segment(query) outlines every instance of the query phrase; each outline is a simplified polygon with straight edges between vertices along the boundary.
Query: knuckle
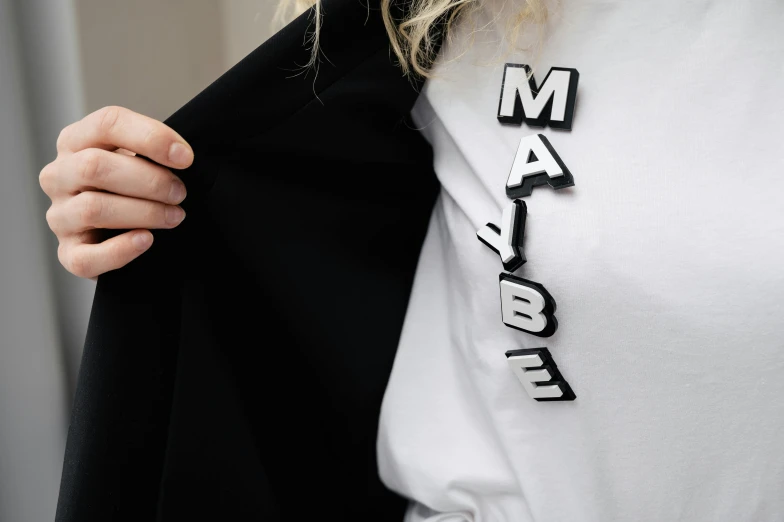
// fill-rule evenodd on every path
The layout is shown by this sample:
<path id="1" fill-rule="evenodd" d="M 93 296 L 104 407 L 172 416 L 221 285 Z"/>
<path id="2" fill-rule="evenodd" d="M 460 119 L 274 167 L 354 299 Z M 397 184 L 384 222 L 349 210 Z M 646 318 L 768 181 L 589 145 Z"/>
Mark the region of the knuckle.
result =
<path id="1" fill-rule="evenodd" d="M 168 176 L 162 173 L 156 173 L 150 176 L 148 190 L 151 195 L 167 198 L 171 181 Z"/>
<path id="2" fill-rule="evenodd" d="M 125 255 L 125 250 L 120 242 L 115 242 L 108 247 L 106 253 L 106 260 L 109 261 L 109 264 L 114 267 L 118 267 L 122 266 Z"/>
<path id="3" fill-rule="evenodd" d="M 115 131 L 120 121 L 122 112 L 122 108 L 117 106 L 107 106 L 96 111 L 99 132 L 103 135 L 108 135 Z"/>
<path id="4" fill-rule="evenodd" d="M 80 225 L 88 227 L 93 226 L 98 224 L 103 212 L 103 206 L 102 199 L 98 194 L 91 192 L 84 192 L 73 198 L 77 205 L 78 221 Z"/>
<path id="5" fill-rule="evenodd" d="M 66 144 L 68 143 L 69 139 L 72 134 L 74 129 L 75 123 L 72 123 L 61 130 L 56 141 L 56 148 L 58 152 L 60 152 L 66 149 Z"/>
<path id="6" fill-rule="evenodd" d="M 148 151 L 152 151 L 160 149 L 165 138 L 158 128 L 154 125 L 150 125 L 145 131 L 144 137 L 142 142 L 144 149 Z"/>
<path id="7" fill-rule="evenodd" d="M 91 186 L 95 186 L 100 179 L 102 173 L 103 161 L 101 151 L 94 149 L 87 149 L 79 153 L 78 168 L 78 174 L 79 178 L 84 185 Z"/>
<path id="8" fill-rule="evenodd" d="M 45 216 L 47 224 L 52 231 L 56 233 L 57 223 L 58 219 L 57 218 L 57 212 L 54 205 L 51 205 L 47 210 Z"/>
<path id="9" fill-rule="evenodd" d="M 152 203 L 149 207 L 147 211 L 147 221 L 150 223 L 154 223 L 162 227 L 167 227 L 165 216 L 165 211 L 166 205 L 162 204 Z"/>
<path id="10" fill-rule="evenodd" d="M 62 242 L 57 246 L 57 254 L 58 260 L 63 267 L 70 271 L 70 260 L 67 254 L 67 250 Z"/>
<path id="11" fill-rule="evenodd" d="M 92 266 L 91 259 L 85 254 L 77 251 L 66 257 L 67 263 L 66 268 L 74 275 L 85 278 L 92 276 L 91 270 Z"/>
<path id="12" fill-rule="evenodd" d="M 54 186 L 54 181 L 56 177 L 57 167 L 55 162 L 51 162 L 42 168 L 40 172 L 38 177 L 40 186 L 44 191 L 45 193 L 50 194 Z"/>

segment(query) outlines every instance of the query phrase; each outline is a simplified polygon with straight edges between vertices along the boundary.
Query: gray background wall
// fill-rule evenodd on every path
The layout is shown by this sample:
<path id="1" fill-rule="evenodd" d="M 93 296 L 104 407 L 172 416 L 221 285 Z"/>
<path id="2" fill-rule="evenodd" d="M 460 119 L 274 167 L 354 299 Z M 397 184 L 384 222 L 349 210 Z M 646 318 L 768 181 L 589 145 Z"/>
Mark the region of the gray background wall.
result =
<path id="1" fill-rule="evenodd" d="M 71 400 L 95 284 L 68 274 L 57 262 L 55 238 L 46 226 L 45 213 L 50 203 L 38 186 L 38 171 L 55 157 L 55 142 L 60 128 L 105 105 L 121 105 L 163 120 L 269 36 L 274 0 L 0 0 L 0 522 L 41 522 L 54 519 Z"/>
<path id="2" fill-rule="evenodd" d="M 86 109 L 91 111 L 110 104 L 121 105 L 160 119 L 165 118 L 267 38 L 270 33 L 270 22 L 275 6 L 275 0 L 135 0 L 131 2 L 115 0 L 75 0 L 79 47 L 83 63 Z"/>

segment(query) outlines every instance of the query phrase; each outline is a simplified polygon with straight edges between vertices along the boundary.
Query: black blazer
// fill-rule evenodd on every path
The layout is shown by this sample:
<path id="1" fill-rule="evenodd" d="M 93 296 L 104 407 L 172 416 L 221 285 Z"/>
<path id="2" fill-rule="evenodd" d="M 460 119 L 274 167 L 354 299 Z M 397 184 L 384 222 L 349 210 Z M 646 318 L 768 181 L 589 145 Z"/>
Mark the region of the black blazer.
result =
<path id="1" fill-rule="evenodd" d="M 195 163 L 180 175 L 188 187 L 185 221 L 174 230 L 156 230 L 152 249 L 128 265 L 98 278 L 69 430 L 56 520 L 60 522 L 153 521 L 401 520 L 406 501 L 384 488 L 377 475 L 375 447 L 380 405 L 397 346 L 420 249 L 438 188 L 429 144 L 406 121 L 422 80 L 405 78 L 393 58 L 377 2 L 362 0 L 323 0 L 322 59 L 317 75 L 302 70 L 310 55 L 303 42 L 311 27 L 310 11 L 288 25 L 165 121 L 195 149 Z"/>

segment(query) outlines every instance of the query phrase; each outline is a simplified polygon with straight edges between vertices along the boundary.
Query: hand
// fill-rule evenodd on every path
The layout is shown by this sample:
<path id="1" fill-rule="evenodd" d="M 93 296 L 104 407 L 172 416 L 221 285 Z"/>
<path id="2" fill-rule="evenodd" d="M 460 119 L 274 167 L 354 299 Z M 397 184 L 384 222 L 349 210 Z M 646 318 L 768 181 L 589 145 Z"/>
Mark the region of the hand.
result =
<path id="1" fill-rule="evenodd" d="M 186 216 L 178 204 L 186 197 L 185 187 L 181 180 L 168 169 L 134 156 L 139 154 L 169 168 L 183 169 L 193 163 L 193 151 L 183 138 L 163 123 L 121 107 L 104 107 L 62 130 L 57 141 L 57 158 L 40 171 L 39 183 L 52 202 L 46 214 L 47 223 L 59 240 L 58 259 L 67 270 L 77 276 L 96 280 L 98 275 L 122 267 L 150 248 L 153 238 L 149 229 L 169 229 L 177 226 Z M 133 229 L 100 243 L 98 229 Z"/>

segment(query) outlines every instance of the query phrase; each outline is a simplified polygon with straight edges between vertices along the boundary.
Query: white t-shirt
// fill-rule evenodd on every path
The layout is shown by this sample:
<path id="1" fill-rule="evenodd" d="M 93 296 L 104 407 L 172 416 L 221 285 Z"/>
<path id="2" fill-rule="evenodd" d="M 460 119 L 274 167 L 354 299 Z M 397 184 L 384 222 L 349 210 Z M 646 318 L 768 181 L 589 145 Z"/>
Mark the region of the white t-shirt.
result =
<path id="1" fill-rule="evenodd" d="M 549 25 L 540 53 L 521 51 L 505 56 L 500 42 L 508 16 L 493 17 L 492 5 L 455 29 L 455 45 L 447 45 L 414 110 L 415 120 L 434 147 L 436 171 L 443 186 L 427 235 L 398 352 L 383 405 L 378 443 L 380 472 L 386 485 L 413 500 L 408 521 L 606 522 L 611 521 L 784 521 L 784 1 L 695 1 L 565 0 Z M 546 136 L 574 177 L 574 186 L 557 190 L 543 184 L 521 199 L 528 204 L 523 249 L 527 262 L 513 274 L 543 285 L 557 302 L 558 330 L 551 337 L 539 337 L 504 325 L 499 294 L 500 257 L 476 238 L 485 223 L 500 225 L 503 211 L 512 202 L 504 190 L 520 139 L 537 133 Z M 537 85 L 552 67 L 574 68 L 580 73 L 571 131 L 499 123 L 497 116 L 504 62 L 533 65 Z M 544 403 L 533 399 L 507 363 L 507 350 L 546 347 L 577 399 Z M 475 44 L 459 58 L 470 31 L 476 25 Z"/>

